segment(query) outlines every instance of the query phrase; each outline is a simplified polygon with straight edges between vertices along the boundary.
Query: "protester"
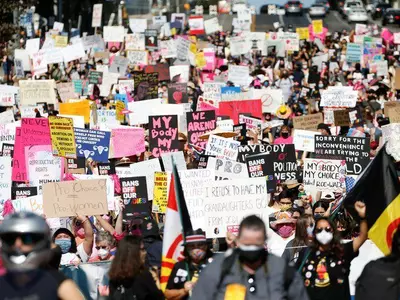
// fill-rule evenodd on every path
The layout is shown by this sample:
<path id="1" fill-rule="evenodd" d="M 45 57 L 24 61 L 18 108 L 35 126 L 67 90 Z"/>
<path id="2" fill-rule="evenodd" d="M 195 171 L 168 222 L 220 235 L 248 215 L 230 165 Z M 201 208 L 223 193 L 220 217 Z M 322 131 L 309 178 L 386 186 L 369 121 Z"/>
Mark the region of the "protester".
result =
<path id="1" fill-rule="evenodd" d="M 97 257 L 89 259 L 89 262 L 93 262 L 102 261 L 112 260 L 114 257 L 111 252 L 114 246 L 114 240 L 112 236 L 107 232 L 106 232 L 101 231 L 96 234 L 95 241 L 95 248 L 97 251 Z"/>

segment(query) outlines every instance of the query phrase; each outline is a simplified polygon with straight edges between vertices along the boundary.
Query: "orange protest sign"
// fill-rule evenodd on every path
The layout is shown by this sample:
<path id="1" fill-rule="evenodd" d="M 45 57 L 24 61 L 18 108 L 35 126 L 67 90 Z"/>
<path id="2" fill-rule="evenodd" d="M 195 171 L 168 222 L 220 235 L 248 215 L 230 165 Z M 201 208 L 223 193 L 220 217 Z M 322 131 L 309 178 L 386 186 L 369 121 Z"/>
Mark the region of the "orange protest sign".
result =
<path id="1" fill-rule="evenodd" d="M 90 106 L 91 102 L 88 100 L 82 100 L 84 101 L 69 103 L 61 103 L 59 104 L 60 108 L 60 114 L 65 115 L 74 115 L 83 116 L 86 124 L 90 122 Z"/>

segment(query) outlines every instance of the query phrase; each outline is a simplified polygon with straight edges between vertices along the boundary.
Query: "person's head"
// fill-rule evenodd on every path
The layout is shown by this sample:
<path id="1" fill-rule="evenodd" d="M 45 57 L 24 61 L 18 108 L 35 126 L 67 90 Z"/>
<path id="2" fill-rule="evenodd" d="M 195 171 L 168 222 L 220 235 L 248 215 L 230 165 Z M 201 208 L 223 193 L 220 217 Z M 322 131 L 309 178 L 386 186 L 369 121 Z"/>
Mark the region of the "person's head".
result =
<path id="1" fill-rule="evenodd" d="M 313 234 L 314 232 L 314 238 L 313 242 L 315 247 L 322 247 L 331 249 L 340 247 L 340 237 L 332 220 L 328 218 L 323 217 L 316 220 L 314 229 Z"/>
<path id="2" fill-rule="evenodd" d="M 52 239 L 53 242 L 61 248 L 61 250 L 62 254 L 71 253 L 76 253 L 77 251 L 77 247 L 74 235 L 73 236 L 72 232 L 65 228 L 60 228 L 54 232 Z"/>
<path id="3" fill-rule="evenodd" d="M 295 246 L 308 244 L 309 239 L 313 236 L 313 232 L 314 226 L 313 222 L 311 221 L 312 219 L 307 216 L 303 216 L 298 219 L 296 223 L 295 234 Z"/>
<path id="4" fill-rule="evenodd" d="M 281 211 L 285 211 L 291 208 L 293 204 L 292 202 L 292 198 L 289 191 L 286 189 L 284 189 L 279 195 L 279 202 Z"/>
<path id="5" fill-rule="evenodd" d="M 330 128 L 327 124 L 321 123 L 320 123 L 317 128 L 317 130 L 322 134 L 320 135 L 326 136 L 330 136 L 331 134 Z"/>
<path id="6" fill-rule="evenodd" d="M 111 256 L 110 251 L 112 249 L 114 242 L 114 240 L 110 233 L 103 231 L 99 231 L 96 235 L 95 242 L 96 246 L 95 247 L 97 251 L 98 256 L 100 260 L 106 260 L 110 259 Z"/>
<path id="7" fill-rule="evenodd" d="M 280 133 L 281 137 L 286 139 L 286 138 L 290 137 L 291 131 L 289 126 L 285 125 L 284 124 L 281 128 L 281 129 Z"/>
<path id="8" fill-rule="evenodd" d="M 251 265 L 263 261 L 266 257 L 266 252 L 264 246 L 264 244 L 267 238 L 266 226 L 262 219 L 255 215 L 251 215 L 243 219 L 240 224 L 239 229 L 239 233 L 238 237 L 236 241 L 239 251 L 239 258 L 244 264 Z"/>
<path id="9" fill-rule="evenodd" d="M 328 209 L 328 204 L 326 202 L 322 201 L 317 201 L 313 206 L 313 213 L 314 217 L 323 217 L 326 212 Z"/>
<path id="10" fill-rule="evenodd" d="M 1 255 L 5 266 L 7 270 L 12 271 L 34 270 L 42 266 L 46 265 L 50 258 L 50 229 L 45 220 L 41 217 L 33 213 L 27 212 L 22 212 L 9 215 L 5 218 L 0 227 L 0 239 L 2 247 Z"/>
<path id="11" fill-rule="evenodd" d="M 292 218 L 296 220 L 297 220 L 303 215 L 304 211 L 305 210 L 301 207 L 297 207 L 297 208 L 292 209 Z"/>
<path id="12" fill-rule="evenodd" d="M 186 233 L 185 254 L 189 260 L 195 263 L 195 264 L 199 264 L 200 263 L 206 259 L 208 248 L 207 242 L 205 234 L 201 229 L 196 229 L 198 230 L 191 231 Z"/>
<path id="13" fill-rule="evenodd" d="M 115 257 L 112 262 L 109 273 L 110 280 L 117 281 L 131 280 L 145 269 L 145 262 L 146 252 L 144 244 L 142 238 L 138 236 L 132 235 L 126 235 L 118 244 L 118 245 Z"/>

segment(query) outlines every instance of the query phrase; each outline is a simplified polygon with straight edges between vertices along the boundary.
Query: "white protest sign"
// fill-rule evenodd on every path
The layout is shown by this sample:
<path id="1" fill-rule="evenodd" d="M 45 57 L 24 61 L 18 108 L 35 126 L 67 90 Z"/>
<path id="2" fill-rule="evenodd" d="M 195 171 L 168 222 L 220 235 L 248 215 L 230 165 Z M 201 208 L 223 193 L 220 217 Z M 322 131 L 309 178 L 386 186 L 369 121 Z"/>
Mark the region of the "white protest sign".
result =
<path id="1" fill-rule="evenodd" d="M 143 33 L 134 33 L 130 34 L 127 34 L 125 37 L 125 48 L 128 50 L 145 50 L 145 38 Z"/>
<path id="2" fill-rule="evenodd" d="M 189 66 L 187 65 L 179 65 L 177 66 L 170 66 L 170 79 L 171 81 L 182 82 L 188 82 L 189 80 Z"/>
<path id="3" fill-rule="evenodd" d="M 249 67 L 247 66 L 243 66 L 229 65 L 228 70 L 228 80 L 232 82 L 236 85 L 241 85 L 245 86 L 248 84 L 249 72 Z"/>
<path id="4" fill-rule="evenodd" d="M 105 42 L 122 42 L 124 41 L 124 37 L 125 31 L 123 26 L 104 26 L 103 29 L 103 38 Z"/>
<path id="5" fill-rule="evenodd" d="M 0 124 L 0 150 L 1 152 L 4 143 L 9 144 L 15 144 L 15 138 L 17 123 L 15 122 L 12 123 Z M 0 113 L 0 121 L 2 116 Z"/>
<path id="6" fill-rule="evenodd" d="M 321 72 L 322 70 L 322 68 L 323 62 L 327 62 L 329 57 L 328 53 L 321 55 L 312 57 L 312 65 L 318 67 L 318 72 Z"/>
<path id="7" fill-rule="evenodd" d="M 295 129 L 293 137 L 293 142 L 295 146 L 295 149 L 299 151 L 314 152 L 315 148 L 315 135 L 321 134 L 319 132 L 309 131 L 305 130 Z"/>
<path id="8" fill-rule="evenodd" d="M 107 200 L 108 210 L 115 210 L 114 191 L 114 182 L 112 178 L 112 177 L 105 175 L 92 175 L 78 174 L 74 174 L 74 178 L 75 177 L 79 180 L 84 180 L 101 179 L 105 179 L 106 181 Z"/>
<path id="9" fill-rule="evenodd" d="M 167 17 L 162 15 L 163 16 L 153 16 L 153 24 L 161 25 L 165 25 L 163 24 L 167 23 Z"/>
<path id="10" fill-rule="evenodd" d="M 13 106 L 15 103 L 15 94 L 19 93 L 19 89 L 13 86 L 4 85 L 0 85 L 0 106 Z"/>
<path id="11" fill-rule="evenodd" d="M 154 172 L 162 172 L 161 167 L 159 159 L 151 159 L 149 160 L 131 164 L 130 167 L 130 172 L 136 176 L 145 176 L 146 178 L 146 182 L 149 201 L 153 199 L 154 179 Z"/>
<path id="12" fill-rule="evenodd" d="M 188 59 L 190 44 L 191 43 L 189 40 L 185 39 L 182 37 L 178 36 L 178 37 L 175 41 L 177 56 L 178 60 L 182 61 L 186 61 Z"/>
<path id="13" fill-rule="evenodd" d="M 64 61 L 63 48 L 52 48 L 48 49 L 41 50 L 44 51 L 44 56 L 47 63 L 48 64 L 62 63 Z"/>
<path id="14" fill-rule="evenodd" d="M 223 83 L 205 82 L 203 86 L 203 97 L 208 100 L 213 100 L 218 102 L 221 101 L 221 88 L 224 84 Z"/>
<path id="15" fill-rule="evenodd" d="M 148 55 L 147 51 L 127 51 L 127 57 L 129 61 L 129 64 L 134 65 L 142 66 L 148 64 Z"/>
<path id="16" fill-rule="evenodd" d="M 176 45 L 175 40 L 171 39 L 167 40 L 164 40 L 159 42 L 161 55 L 165 58 L 176 58 L 177 56 L 177 49 Z"/>
<path id="17" fill-rule="evenodd" d="M 64 117 L 73 119 L 73 126 L 79 128 L 85 128 L 84 116 L 75 115 L 59 114 L 57 115 L 60 117 Z"/>
<path id="18" fill-rule="evenodd" d="M 217 120 L 217 122 L 216 123 L 218 128 L 224 131 L 231 132 L 233 132 L 234 121 L 231 119 L 228 119 L 224 120 Z"/>
<path id="19" fill-rule="evenodd" d="M 257 215 L 267 224 L 269 224 L 269 212 L 268 208 L 269 200 L 269 196 L 265 178 L 251 178 L 247 179 L 225 180 L 211 182 L 208 186 L 204 187 L 205 191 L 204 204 L 206 231 L 207 238 L 225 237 L 227 232 L 227 227 L 232 226 L 239 225 L 242 219 L 250 215 Z"/>
<path id="20" fill-rule="evenodd" d="M 132 32 L 135 33 L 144 33 L 144 32 L 147 28 L 147 19 L 141 19 L 129 18 L 129 26 Z"/>
<path id="21" fill-rule="evenodd" d="M 387 142 L 386 149 L 386 150 L 396 161 L 400 161 L 400 124 L 398 123 L 392 123 L 381 127 L 382 131 L 383 143 Z"/>
<path id="22" fill-rule="evenodd" d="M 45 103 L 55 104 L 59 102 L 56 98 L 55 89 L 56 88 L 54 80 L 19 80 L 20 92 L 20 105 L 36 105 L 36 103 L 47 102 Z"/>
<path id="23" fill-rule="evenodd" d="M 173 158 L 177 168 L 177 170 L 186 170 L 187 168 L 186 163 L 183 152 L 181 151 L 177 151 L 179 152 L 175 152 L 165 153 L 161 154 L 162 162 L 163 162 L 164 170 L 167 172 L 172 172 L 173 170 L 172 158 Z"/>
<path id="24" fill-rule="evenodd" d="M 242 115 L 239 115 L 239 124 L 245 123 L 246 125 L 246 130 L 251 130 L 258 133 L 258 138 L 259 140 L 262 139 L 262 126 L 263 122 L 259 119 L 251 117 L 244 115 L 240 114 Z"/>
<path id="25" fill-rule="evenodd" d="M 14 114 L 12 109 L 10 110 L 6 110 L 5 112 L 1 113 L 0 114 L 0 124 L 6 124 L 15 122 Z"/>
<path id="26" fill-rule="evenodd" d="M 162 99 L 152 99 L 150 100 L 146 100 L 133 102 L 129 102 L 128 105 L 128 110 L 132 112 L 130 113 L 129 114 L 129 121 L 131 126 L 133 125 L 148 124 L 149 120 L 149 116 L 152 115 L 152 109 L 154 106 L 158 106 L 162 104 Z"/>
<path id="27" fill-rule="evenodd" d="M 19 108 L 21 116 L 21 118 L 35 118 L 36 116 L 35 108 L 36 109 L 37 109 L 42 117 L 44 114 L 44 110 L 43 106 L 39 105 L 37 106 L 20 106 Z"/>
<path id="28" fill-rule="evenodd" d="M 55 21 L 53 25 L 53 30 L 55 30 L 59 32 L 62 32 L 64 28 L 64 24 L 60 22 Z"/>
<path id="29" fill-rule="evenodd" d="M 99 27 L 101 26 L 102 14 L 103 4 L 94 4 L 93 6 L 92 23 L 92 27 Z"/>
<path id="30" fill-rule="evenodd" d="M 67 100 L 71 99 L 75 99 L 79 96 L 74 91 L 73 83 L 71 82 L 66 82 L 62 83 L 58 83 L 57 85 L 57 89 L 60 97 L 63 102 L 67 102 Z"/>
<path id="31" fill-rule="evenodd" d="M 135 173 L 131 171 L 130 167 L 116 167 L 116 175 L 120 178 L 134 177 L 135 175 Z"/>
<path id="32" fill-rule="evenodd" d="M 394 43 L 396 44 L 400 44 L 400 32 L 395 32 L 394 34 L 393 32 L 394 39 Z"/>
<path id="33" fill-rule="evenodd" d="M 341 107 L 348 107 L 353 108 L 356 104 L 358 96 L 358 92 L 353 90 L 352 87 L 329 87 L 328 90 L 321 91 L 321 101 L 320 106 Z"/>
<path id="34" fill-rule="evenodd" d="M 7 200 L 11 199 L 11 182 L 12 184 L 11 177 L 12 170 L 11 167 L 11 157 L 6 156 L 4 157 L 0 157 L 0 202 L 2 202 L 2 200 Z"/>
<path id="35" fill-rule="evenodd" d="M 346 163 L 344 160 L 313 159 L 304 159 L 303 180 L 304 186 L 306 190 L 311 189 L 321 191 L 329 191 L 342 192 L 345 187 Z"/>
<path id="36" fill-rule="evenodd" d="M 283 91 L 280 89 L 263 88 L 263 89 L 251 89 L 252 95 L 251 99 L 261 99 L 262 107 L 262 112 L 265 113 L 269 112 L 270 113 L 276 113 L 277 109 L 283 104 Z"/>
<path id="37" fill-rule="evenodd" d="M 45 53 L 42 51 L 38 51 L 40 52 L 34 53 L 31 55 L 32 61 L 32 74 L 36 76 L 47 72 L 47 62 L 45 57 Z"/>
<path id="38" fill-rule="evenodd" d="M 203 169 L 195 169 L 191 170 L 183 170 L 179 172 L 180 179 L 185 198 L 185 200 L 188 210 L 192 224 L 193 228 L 205 228 L 205 218 L 204 203 L 205 187 L 212 183 L 214 180 L 214 174 L 213 170 Z"/>
<path id="39" fill-rule="evenodd" d="M 299 51 L 299 37 L 297 33 L 295 32 L 278 32 L 277 34 L 278 40 L 280 40 L 284 41 L 286 51 Z"/>
<path id="40" fill-rule="evenodd" d="M 238 153 L 238 149 L 240 145 L 240 141 L 235 141 L 231 139 L 224 138 L 216 135 L 211 134 L 209 137 L 206 148 L 206 155 L 214 155 L 218 157 L 219 158 L 223 158 L 236 161 Z"/>
<path id="41" fill-rule="evenodd" d="M 204 21 L 204 26 L 206 34 L 211 34 L 220 30 L 220 26 L 219 23 L 218 18 L 213 18 Z"/>
<path id="42" fill-rule="evenodd" d="M 215 180 L 226 180 L 242 178 L 249 178 L 248 173 L 247 166 L 246 164 L 230 160 L 221 159 L 219 158 L 209 157 L 207 163 L 207 169 L 215 171 Z"/>
<path id="43" fill-rule="evenodd" d="M 230 52 L 232 56 L 237 56 L 248 53 L 251 51 L 251 47 L 252 45 L 248 37 L 249 36 L 244 35 L 242 36 L 236 36 L 231 38 L 230 43 Z"/>
<path id="44" fill-rule="evenodd" d="M 25 49 L 30 56 L 39 51 L 40 43 L 40 38 L 33 38 L 35 39 L 30 39 L 26 41 L 26 44 Z"/>
<path id="45" fill-rule="evenodd" d="M 68 45 L 68 46 L 63 48 L 62 51 L 65 63 L 85 57 L 85 51 L 82 42 L 80 42 L 72 45 Z"/>
<path id="46" fill-rule="evenodd" d="M 110 131 L 110 128 L 107 126 L 110 125 L 119 125 L 120 123 L 116 118 L 116 110 L 97 110 L 97 124 L 100 128 L 100 130 Z"/>
<path id="47" fill-rule="evenodd" d="M 23 198 L 16 199 L 11 202 L 13 202 L 13 206 L 16 212 L 31 212 L 35 213 L 39 215 L 43 215 L 43 199 L 41 195 L 38 195 L 34 196 Z"/>

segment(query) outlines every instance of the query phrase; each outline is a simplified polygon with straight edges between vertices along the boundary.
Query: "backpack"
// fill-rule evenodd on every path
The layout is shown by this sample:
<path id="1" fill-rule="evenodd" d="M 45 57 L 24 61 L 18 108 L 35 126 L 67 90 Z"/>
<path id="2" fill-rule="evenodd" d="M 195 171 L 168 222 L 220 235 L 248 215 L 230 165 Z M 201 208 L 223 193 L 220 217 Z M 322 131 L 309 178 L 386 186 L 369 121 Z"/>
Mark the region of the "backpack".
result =
<path id="1" fill-rule="evenodd" d="M 109 296 L 109 300 L 137 300 L 137 296 L 134 294 L 133 289 L 133 285 L 128 288 L 123 285 L 119 285 L 113 294 Z"/>
<path id="2" fill-rule="evenodd" d="M 356 283 L 356 291 L 355 300 L 374 300 L 378 299 L 391 300 L 398 300 L 400 296 L 400 260 L 389 257 L 385 257 L 371 262 L 366 265 Z"/>

